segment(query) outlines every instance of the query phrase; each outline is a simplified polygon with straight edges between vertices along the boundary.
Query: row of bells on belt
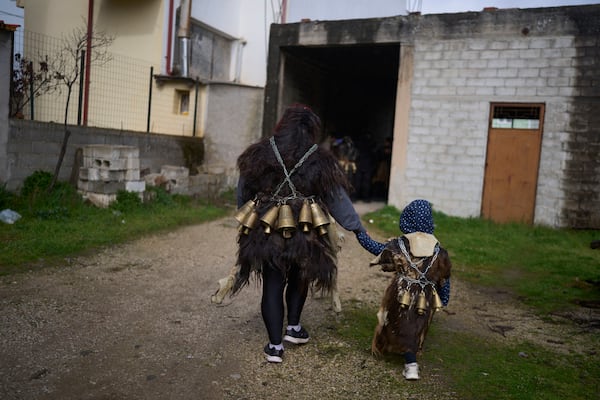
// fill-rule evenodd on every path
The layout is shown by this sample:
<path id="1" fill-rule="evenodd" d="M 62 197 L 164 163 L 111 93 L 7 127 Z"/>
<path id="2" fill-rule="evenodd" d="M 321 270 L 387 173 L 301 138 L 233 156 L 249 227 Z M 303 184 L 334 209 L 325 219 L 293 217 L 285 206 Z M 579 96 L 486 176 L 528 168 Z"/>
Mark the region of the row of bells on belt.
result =
<path id="1" fill-rule="evenodd" d="M 419 315 L 425 314 L 427 307 L 427 301 L 424 290 L 421 290 L 417 297 L 416 306 L 416 310 Z M 400 297 L 400 306 L 402 309 L 406 309 L 410 307 L 411 301 L 411 294 L 409 288 L 405 289 Z M 435 289 L 433 291 L 433 302 L 432 306 L 436 312 L 443 307 L 443 305 L 440 298 Z"/>
<path id="2" fill-rule="evenodd" d="M 290 238 L 299 225 L 302 232 L 309 232 L 312 228 L 316 229 L 320 236 L 327 233 L 327 226 L 330 222 L 329 218 L 316 202 L 309 200 L 304 200 L 303 204 L 300 211 L 297 225 L 293 214 L 291 206 L 287 204 L 278 204 L 270 208 L 260 219 L 256 209 L 256 200 L 250 200 L 238 209 L 234 217 L 240 224 L 240 232 L 247 235 L 251 229 L 255 229 L 258 224 L 262 224 L 265 233 L 269 234 L 275 230 L 280 232 L 284 238 Z"/>

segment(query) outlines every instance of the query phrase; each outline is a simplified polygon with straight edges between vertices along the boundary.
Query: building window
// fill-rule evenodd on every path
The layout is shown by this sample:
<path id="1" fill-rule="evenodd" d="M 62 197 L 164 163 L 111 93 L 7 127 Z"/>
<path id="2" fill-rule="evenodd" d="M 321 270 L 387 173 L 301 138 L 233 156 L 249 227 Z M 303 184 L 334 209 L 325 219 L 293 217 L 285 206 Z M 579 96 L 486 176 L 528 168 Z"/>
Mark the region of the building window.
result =
<path id="1" fill-rule="evenodd" d="M 190 92 L 182 90 L 176 90 L 176 113 L 182 115 L 188 115 L 190 106 Z"/>
<path id="2" fill-rule="evenodd" d="M 540 125 L 540 106 L 516 105 L 496 105 L 493 107 L 492 128 L 509 129 L 539 129 Z"/>

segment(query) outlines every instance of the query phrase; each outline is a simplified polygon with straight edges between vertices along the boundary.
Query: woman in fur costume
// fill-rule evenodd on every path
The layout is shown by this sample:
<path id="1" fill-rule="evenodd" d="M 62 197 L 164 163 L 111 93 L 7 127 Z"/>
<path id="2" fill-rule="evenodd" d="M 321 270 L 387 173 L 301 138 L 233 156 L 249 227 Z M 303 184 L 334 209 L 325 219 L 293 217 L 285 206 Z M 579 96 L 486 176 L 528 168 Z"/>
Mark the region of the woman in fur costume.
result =
<path id="1" fill-rule="evenodd" d="M 347 194 L 349 184 L 335 157 L 327 150 L 318 147 L 316 143 L 320 138 L 321 123 L 317 115 L 309 108 L 303 105 L 293 105 L 286 109 L 272 136 L 249 146 L 238 158 L 240 177 L 238 184 L 238 206 L 249 211 L 239 217 L 241 229 L 238 239 L 239 246 L 237 263 L 239 267 L 232 290 L 233 295 L 249 282 L 250 277 L 255 274 L 262 279 L 263 287 L 261 305 L 261 311 L 269 339 L 264 351 L 269 362 L 282 362 L 283 352 L 283 340 L 296 344 L 306 343 L 309 339 L 308 333 L 300 324 L 301 313 L 311 285 L 325 291 L 331 288 L 336 275 L 336 261 L 337 241 L 329 232 L 331 227 L 329 214 L 344 228 L 357 233 L 366 232 Z M 303 207 L 311 208 L 312 219 L 300 221 L 304 212 Z M 287 308 L 287 326 L 282 336 L 284 316 L 284 297 Z M 274 222 L 273 215 L 278 215 L 279 222 Z M 288 216 L 281 222 L 282 215 Z"/>
<path id="2" fill-rule="evenodd" d="M 447 251 L 442 248 L 433 234 L 434 226 L 431 205 L 425 200 L 414 200 L 402 212 L 399 225 L 404 235 L 393 239 L 384 244 L 372 240 L 359 234 L 359 241 L 367 250 L 379 256 L 371 264 L 380 266 L 383 271 L 394 272 L 394 276 L 384 295 L 377 315 L 378 321 L 372 343 L 372 353 L 379 355 L 386 353 L 396 353 L 403 354 L 405 359 L 404 378 L 411 380 L 419 379 L 419 370 L 415 355 L 420 352 L 430 324 L 437 309 L 447 305 L 449 300 L 451 264 Z"/>

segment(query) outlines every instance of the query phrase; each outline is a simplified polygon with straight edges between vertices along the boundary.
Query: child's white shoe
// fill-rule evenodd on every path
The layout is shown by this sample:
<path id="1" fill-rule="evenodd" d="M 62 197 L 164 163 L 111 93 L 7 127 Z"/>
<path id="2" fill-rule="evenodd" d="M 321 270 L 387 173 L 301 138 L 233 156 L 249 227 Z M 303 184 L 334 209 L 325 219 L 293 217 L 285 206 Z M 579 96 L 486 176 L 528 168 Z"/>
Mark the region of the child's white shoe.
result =
<path id="1" fill-rule="evenodd" d="M 415 361 L 414 363 L 406 364 L 404 369 L 402 373 L 406 380 L 416 380 L 420 379 L 419 374 L 419 369 L 418 365 Z"/>

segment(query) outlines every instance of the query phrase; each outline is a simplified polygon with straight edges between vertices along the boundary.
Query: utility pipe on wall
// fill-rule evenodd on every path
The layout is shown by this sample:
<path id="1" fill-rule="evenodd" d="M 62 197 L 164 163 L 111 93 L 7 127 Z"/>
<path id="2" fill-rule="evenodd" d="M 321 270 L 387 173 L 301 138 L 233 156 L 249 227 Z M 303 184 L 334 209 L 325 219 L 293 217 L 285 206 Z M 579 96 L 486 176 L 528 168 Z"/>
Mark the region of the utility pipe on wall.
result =
<path id="1" fill-rule="evenodd" d="M 171 60 L 172 52 L 173 30 L 174 1 L 175 0 L 169 0 L 168 18 L 167 29 L 167 38 L 166 61 L 166 71 L 167 75 L 172 75 L 172 58 Z"/>
<path id="2" fill-rule="evenodd" d="M 191 6 L 192 0 L 181 0 L 179 24 L 177 34 L 179 43 L 181 76 L 184 77 L 189 77 L 190 49 L 190 24 Z"/>
<path id="3" fill-rule="evenodd" d="M 88 117 L 89 101 L 90 70 L 91 58 L 92 41 L 93 33 L 93 16 L 94 0 L 88 0 L 88 10 L 87 33 L 86 41 L 85 68 L 84 91 L 83 125 L 87 126 Z"/>
<path id="4" fill-rule="evenodd" d="M 280 18 L 280 22 L 281 24 L 285 24 L 286 23 L 287 13 L 287 0 L 282 0 L 280 14 L 281 12 Z"/>

